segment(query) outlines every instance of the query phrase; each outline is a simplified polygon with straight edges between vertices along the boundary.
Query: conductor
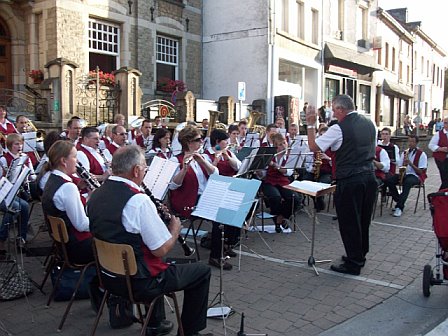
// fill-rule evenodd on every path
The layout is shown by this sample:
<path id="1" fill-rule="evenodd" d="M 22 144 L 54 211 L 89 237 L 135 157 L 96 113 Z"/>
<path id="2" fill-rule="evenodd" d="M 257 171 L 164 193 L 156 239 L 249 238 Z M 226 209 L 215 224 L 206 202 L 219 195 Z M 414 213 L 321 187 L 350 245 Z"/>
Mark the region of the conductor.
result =
<path id="1" fill-rule="evenodd" d="M 317 115 L 315 107 L 309 105 L 306 115 L 308 140 L 310 150 L 314 152 L 319 151 L 325 152 L 329 148 L 335 153 L 336 177 L 335 205 L 339 223 L 339 229 L 346 253 L 342 258 L 343 263 L 331 266 L 332 270 L 341 273 L 359 275 L 361 270 L 364 265 L 369 248 L 369 230 L 377 188 L 374 172 L 373 161 L 375 157 L 376 137 L 376 131 L 372 122 L 355 111 L 354 103 L 351 97 L 347 95 L 337 95 L 332 102 L 332 110 L 339 123 L 330 127 L 326 133 L 316 139 L 315 134 L 315 127 Z"/>
<path id="2" fill-rule="evenodd" d="M 206 327 L 206 317 L 210 277 L 210 268 L 202 263 L 170 265 L 162 261 L 162 257 L 170 251 L 177 240 L 181 227 L 179 219 L 173 216 L 168 227 L 161 220 L 154 205 L 148 196 L 140 191 L 139 186 L 142 182 L 147 169 L 144 155 L 142 149 L 135 144 L 117 149 L 113 157 L 112 164 L 113 175 L 108 178 L 104 184 L 93 193 L 87 205 L 91 232 L 95 237 L 108 242 L 129 244 L 133 248 L 137 262 L 137 275 L 132 278 L 135 299 L 151 299 L 161 294 L 176 291 L 184 290 L 184 297 L 182 315 L 182 323 L 185 335 L 200 335 L 198 332 Z M 151 330 L 147 330 L 147 335 L 161 335 L 169 332 L 173 324 L 164 320 L 163 300 L 156 305 L 150 321 Z M 104 283 L 106 288 L 112 289 L 113 293 L 122 296 L 126 296 L 126 286 L 123 279 L 104 274 Z"/>

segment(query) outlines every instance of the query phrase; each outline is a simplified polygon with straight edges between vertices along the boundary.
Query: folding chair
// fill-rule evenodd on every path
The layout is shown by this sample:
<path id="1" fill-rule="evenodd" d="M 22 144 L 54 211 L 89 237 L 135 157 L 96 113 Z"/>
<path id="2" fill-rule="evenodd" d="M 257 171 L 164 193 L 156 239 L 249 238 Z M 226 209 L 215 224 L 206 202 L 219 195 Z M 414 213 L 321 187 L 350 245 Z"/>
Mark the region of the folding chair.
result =
<path id="1" fill-rule="evenodd" d="M 156 301 L 164 296 L 160 295 L 154 298 L 150 301 L 139 301 L 134 298 L 131 281 L 131 277 L 137 273 L 137 265 L 134 252 L 131 246 L 126 244 L 119 244 L 106 242 L 100 239 L 94 238 L 94 253 L 98 269 L 98 274 L 100 282 L 100 286 L 105 290 L 104 295 L 99 308 L 98 313 L 91 331 L 90 335 L 94 335 L 105 305 L 106 301 L 110 295 L 114 293 L 105 288 L 102 280 L 101 269 L 120 277 L 125 277 L 127 289 L 128 298 L 133 304 L 137 305 L 138 317 L 138 321 L 143 324 L 141 332 L 141 336 L 145 335 L 147 326 Z M 179 307 L 175 292 L 171 292 L 164 295 L 172 299 L 174 303 L 178 327 L 178 335 L 184 336 Z M 144 304 L 148 309 L 146 317 L 143 316 L 140 305 Z"/>

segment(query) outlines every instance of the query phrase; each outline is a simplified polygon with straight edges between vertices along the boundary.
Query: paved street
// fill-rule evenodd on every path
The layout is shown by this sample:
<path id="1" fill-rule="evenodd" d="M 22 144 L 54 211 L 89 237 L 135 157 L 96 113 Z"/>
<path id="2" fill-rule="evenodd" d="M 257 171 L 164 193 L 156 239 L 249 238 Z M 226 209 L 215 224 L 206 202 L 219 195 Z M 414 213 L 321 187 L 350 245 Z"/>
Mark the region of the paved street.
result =
<path id="1" fill-rule="evenodd" d="M 392 217 L 390 208 L 383 209 L 383 216 L 379 214 L 379 204 L 371 228 L 371 245 L 366 264 L 360 276 L 350 276 L 338 274 L 329 270 L 330 263 L 318 263 L 319 277 L 306 263 L 286 262 L 291 260 L 306 261 L 310 253 L 310 244 L 299 231 L 288 234 L 274 234 L 250 232 L 241 249 L 241 263 L 238 271 L 238 259 L 232 260 L 234 270 L 224 272 L 223 279 L 224 303 L 233 307 L 237 313 L 225 320 L 226 326 L 224 330 L 222 321 L 209 319 L 207 330 L 215 335 L 235 335 L 239 329 L 241 313 L 245 314 L 245 333 L 266 333 L 272 336 L 281 335 L 381 335 L 425 335 L 448 316 L 447 289 L 442 286 L 431 287 L 432 295 L 427 299 L 423 297 L 421 289 L 422 267 L 433 259 L 435 252 L 435 242 L 429 209 L 423 210 L 423 197 L 420 198 L 417 213 L 413 214 L 417 190 L 413 189 L 401 218 Z M 65 302 L 52 303 L 49 309 L 45 307 L 46 296 L 36 290 L 28 298 L 0 303 L 0 335 L 53 335 L 66 306 Z M 334 209 L 330 209 L 330 213 L 324 212 L 318 215 L 315 254 L 316 259 L 339 261 L 344 252 L 336 221 L 332 220 Z M 75 302 L 62 332 L 65 335 L 87 335 L 95 316 L 87 299 Z M 41 282 L 43 257 L 23 257 L 25 268 L 36 282 Z M 140 327 L 136 324 L 124 330 L 110 330 L 105 313 L 97 331 L 97 335 L 122 335 L 137 334 Z M 433 159 L 429 159 L 429 176 L 426 182 L 427 193 L 435 191 L 440 181 Z M 297 216 L 297 224 L 306 236 L 311 237 L 312 221 L 306 211 Z M 210 293 L 211 301 L 219 291 L 219 269 L 213 269 Z M 38 227 L 43 220 L 38 206 L 33 214 L 34 227 Z M 42 233 L 35 239 L 34 244 L 41 244 L 47 240 L 46 233 Z M 201 256 L 205 261 L 208 257 L 208 251 L 201 249 Z M 181 256 L 181 247 L 175 247 L 174 255 Z M 167 310 L 167 317 L 175 322 L 175 316 Z M 44 289 L 48 296 L 51 286 L 49 281 Z M 263 243 L 262 236 L 273 252 Z"/>

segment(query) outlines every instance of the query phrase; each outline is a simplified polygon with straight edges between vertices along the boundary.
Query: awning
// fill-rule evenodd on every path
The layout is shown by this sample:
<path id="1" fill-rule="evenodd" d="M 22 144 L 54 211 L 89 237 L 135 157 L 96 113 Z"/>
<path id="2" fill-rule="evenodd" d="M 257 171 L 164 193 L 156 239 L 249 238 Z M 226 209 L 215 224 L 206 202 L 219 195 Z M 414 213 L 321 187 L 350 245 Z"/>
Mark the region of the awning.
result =
<path id="1" fill-rule="evenodd" d="M 395 83 L 389 80 L 384 79 L 383 84 L 383 90 L 386 94 L 388 92 L 396 96 L 401 96 L 407 98 L 413 98 L 414 96 L 414 92 L 404 85 L 399 83 Z"/>
<path id="2" fill-rule="evenodd" d="M 330 43 L 326 43 L 324 50 L 324 58 L 328 60 L 334 59 L 339 61 L 337 63 L 345 64 L 352 67 L 355 66 L 362 68 L 368 72 L 372 72 L 376 70 L 381 70 L 377 66 L 375 60 L 373 56 L 366 53 L 360 53 L 354 50 Z"/>

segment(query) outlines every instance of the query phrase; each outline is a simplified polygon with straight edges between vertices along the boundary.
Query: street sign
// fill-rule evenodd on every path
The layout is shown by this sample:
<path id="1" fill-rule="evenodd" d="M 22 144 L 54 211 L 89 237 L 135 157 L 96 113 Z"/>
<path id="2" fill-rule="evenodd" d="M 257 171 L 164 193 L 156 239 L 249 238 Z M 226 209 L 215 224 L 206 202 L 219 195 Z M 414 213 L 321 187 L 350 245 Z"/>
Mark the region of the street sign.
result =
<path id="1" fill-rule="evenodd" d="M 245 101 L 246 99 L 246 83 L 244 82 L 238 82 L 238 100 L 241 101 Z"/>

